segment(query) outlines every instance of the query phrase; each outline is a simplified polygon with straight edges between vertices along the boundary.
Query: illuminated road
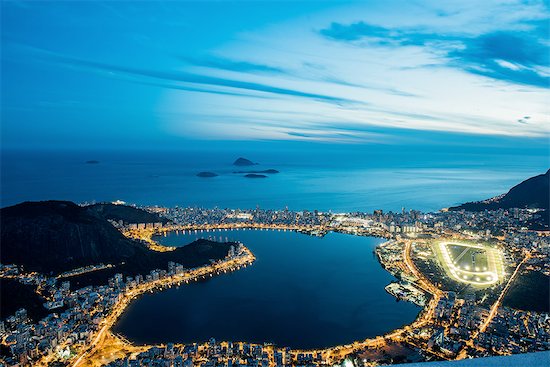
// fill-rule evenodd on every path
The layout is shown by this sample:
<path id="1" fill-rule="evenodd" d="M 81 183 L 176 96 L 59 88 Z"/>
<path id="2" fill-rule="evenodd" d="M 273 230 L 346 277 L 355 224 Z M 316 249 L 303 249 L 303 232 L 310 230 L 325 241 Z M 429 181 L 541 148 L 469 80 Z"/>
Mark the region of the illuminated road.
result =
<path id="1" fill-rule="evenodd" d="M 416 320 L 409 325 L 385 335 L 362 341 L 358 341 L 350 344 L 337 346 L 324 349 L 314 350 L 292 350 L 294 356 L 301 353 L 320 353 L 326 363 L 333 364 L 342 360 L 349 354 L 366 348 L 379 347 L 388 343 L 389 341 L 398 342 L 402 341 L 410 342 L 404 335 L 408 332 L 422 327 L 428 324 L 433 318 L 435 308 L 443 292 L 432 284 L 416 267 L 410 258 L 411 250 L 411 241 L 399 241 L 404 243 L 403 254 L 403 258 L 407 269 L 419 279 L 417 283 L 420 287 L 433 296 L 427 305 Z M 429 353 L 434 354 L 448 360 L 448 356 L 428 349 Z M 426 345 L 421 348 L 427 350 Z"/>
<path id="2" fill-rule="evenodd" d="M 155 289 L 189 282 L 205 276 L 211 276 L 218 273 L 236 270 L 251 263 L 255 260 L 254 255 L 245 247 L 246 255 L 237 258 L 206 266 L 178 275 L 146 283 L 124 293 L 120 301 L 114 306 L 112 311 L 102 321 L 89 346 L 71 360 L 71 367 L 93 367 L 110 362 L 125 355 L 136 354 L 151 346 L 134 346 L 111 333 L 111 328 L 132 300 L 144 292 Z M 449 359 L 446 355 L 440 352 L 428 349 L 425 343 L 412 340 L 406 335 L 411 331 L 421 328 L 432 323 L 436 306 L 444 293 L 428 280 L 416 267 L 411 258 L 412 242 L 407 240 L 399 240 L 403 244 L 402 267 L 405 272 L 417 278 L 416 285 L 433 296 L 413 323 L 382 336 L 319 350 L 291 350 L 294 358 L 300 353 L 320 354 L 325 363 L 333 364 L 342 360 L 351 353 L 368 348 L 385 346 L 388 342 L 408 342 L 430 353 L 445 359 Z M 289 230 L 289 227 L 266 226 L 262 228 L 270 229 Z M 44 358 L 38 366 L 45 366 L 47 362 L 51 360 L 51 356 Z M 151 236 L 154 232 L 151 230 L 146 236 Z M 274 366 L 274 360 L 269 364 Z M 217 230 L 221 226 L 215 226 Z"/>
<path id="3" fill-rule="evenodd" d="M 229 271 L 237 270 L 250 264 L 255 261 L 255 257 L 249 249 L 245 247 L 243 255 L 216 263 L 191 270 L 165 278 L 141 284 L 135 288 L 122 293 L 122 297 L 113 307 L 110 313 L 101 321 L 99 330 L 95 334 L 89 346 L 78 355 L 71 363 L 72 367 L 87 366 L 95 366 L 94 360 L 97 359 L 96 353 L 102 354 L 102 351 L 112 348 L 113 337 L 117 341 L 121 341 L 110 333 L 111 328 L 132 300 L 141 294 L 155 289 L 168 287 L 174 285 L 178 285 L 216 274 L 225 273 Z M 35 366 L 47 366 L 55 357 L 54 352 L 43 357 Z M 125 349 L 132 350 L 132 346 L 122 342 Z M 138 346 L 135 350 L 139 350 Z"/>
<path id="4" fill-rule="evenodd" d="M 508 281 L 506 285 L 493 305 L 490 310 L 489 314 L 483 323 L 482 323 L 477 331 L 473 333 L 471 338 L 467 341 L 465 346 L 458 354 L 456 359 L 463 359 L 467 357 L 467 347 L 474 347 L 474 342 L 477 337 L 486 330 L 489 325 L 494 317 L 497 313 L 499 307 L 502 301 L 513 281 L 519 272 L 521 267 L 527 260 L 531 258 L 530 252 L 526 254 L 522 261 L 518 265 L 512 274 Z"/>

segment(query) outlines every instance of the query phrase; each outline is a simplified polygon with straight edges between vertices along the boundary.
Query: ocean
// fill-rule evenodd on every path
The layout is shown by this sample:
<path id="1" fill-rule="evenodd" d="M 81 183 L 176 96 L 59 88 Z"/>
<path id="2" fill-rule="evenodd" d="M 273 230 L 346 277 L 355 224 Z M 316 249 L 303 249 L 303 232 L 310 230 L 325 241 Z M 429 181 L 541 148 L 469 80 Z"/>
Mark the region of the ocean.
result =
<path id="1" fill-rule="evenodd" d="M 400 211 L 402 207 L 431 211 L 468 201 L 485 199 L 505 192 L 512 186 L 531 176 L 545 172 L 548 168 L 548 160 L 535 156 L 522 157 L 497 155 L 444 155 L 412 154 L 388 151 L 374 153 L 367 151 L 341 153 L 332 151 L 301 152 L 253 151 L 246 154 L 224 151 L 181 151 L 2 151 L 0 203 L 3 207 L 30 200 L 71 200 L 76 202 L 109 201 L 119 200 L 142 205 L 218 207 L 231 208 L 261 208 L 301 210 L 305 209 L 337 212 L 352 211 L 370 211 L 377 209 Z M 251 179 L 232 172 L 239 170 L 262 170 L 271 168 L 281 171 L 264 179 Z M 260 164 L 252 167 L 234 167 L 231 163 L 241 155 Z M 218 173 L 219 177 L 203 178 L 195 176 L 201 171 L 212 171 Z M 97 164 L 88 164 L 88 160 L 98 160 Z"/>

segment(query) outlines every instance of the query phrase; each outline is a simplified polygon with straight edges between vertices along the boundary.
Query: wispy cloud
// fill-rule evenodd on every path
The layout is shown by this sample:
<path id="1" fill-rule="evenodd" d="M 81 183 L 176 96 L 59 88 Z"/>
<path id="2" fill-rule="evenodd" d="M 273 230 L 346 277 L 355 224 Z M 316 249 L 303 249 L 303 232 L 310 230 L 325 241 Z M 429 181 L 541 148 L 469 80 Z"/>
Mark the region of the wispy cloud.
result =
<path id="1" fill-rule="evenodd" d="M 207 18 L 212 24 L 203 24 L 191 18 L 207 8 L 196 7 L 192 16 L 184 3 L 150 4 L 110 4 L 106 7 L 79 8 L 79 17 L 67 16 L 65 4 L 59 16 L 70 18 L 78 35 L 64 39 L 65 29 L 58 30 L 57 38 L 65 42 L 52 42 L 53 38 L 24 32 L 37 48 L 23 46 L 19 33 L 11 31 L 3 39 L 3 58 L 16 68 L 30 65 L 46 74 L 29 74 L 28 80 L 44 75 L 49 83 L 59 77 L 60 85 L 56 92 L 61 96 L 67 93 L 62 79 L 69 75 L 96 82 L 88 96 L 100 89 L 116 101 L 120 89 L 135 94 L 140 103 L 150 103 L 160 130 L 188 138 L 215 139 L 305 140 L 349 143 L 394 142 L 408 133 L 435 136 L 433 132 L 478 136 L 549 137 L 550 121 L 546 107 L 549 77 L 548 8 L 535 1 L 497 0 L 477 1 L 473 0 L 398 2 L 371 0 L 353 5 L 344 4 L 329 11 L 248 28 L 244 33 L 240 27 Z M 94 9 L 109 27 L 107 31 L 99 30 L 88 40 L 86 31 L 96 26 L 85 15 Z M 116 83 L 116 93 L 109 88 L 112 79 L 128 81 L 151 89 Z M 36 13 L 44 29 L 54 26 Z M 19 50 L 14 52 L 6 39 L 13 39 Z M 90 48 L 74 42 L 74 38 L 90 43 Z M 14 17 L 10 28 L 17 28 L 18 23 Z M 121 22 L 128 26 L 120 32 Z M 228 25 L 233 32 L 224 33 Z"/>
<path id="2" fill-rule="evenodd" d="M 321 34 L 327 37 L 335 40 L 352 41 L 356 41 L 365 37 L 376 38 L 394 38 L 394 36 L 389 29 L 376 25 L 368 24 L 362 21 L 346 25 L 340 23 L 334 22 L 327 28 L 320 30 Z"/>
<path id="3" fill-rule="evenodd" d="M 432 33 L 405 28 L 395 28 L 391 29 L 376 25 L 369 24 L 362 21 L 348 24 L 344 24 L 333 22 L 329 27 L 319 30 L 320 34 L 335 41 L 352 42 L 365 47 L 395 47 L 420 46 L 444 59 L 445 64 L 476 74 L 507 82 L 530 85 L 538 87 L 550 87 L 550 73 L 543 68 L 549 68 L 550 60 L 550 45 L 548 41 L 548 19 L 528 24 L 528 29 L 499 31 L 472 36 L 459 31 L 444 33 Z"/>
<path id="4" fill-rule="evenodd" d="M 209 56 L 198 57 L 188 56 L 181 56 L 177 57 L 184 62 L 195 66 L 211 68 L 239 72 L 249 72 L 272 73 L 284 73 L 284 70 L 278 67 L 246 61 L 239 61 L 226 58 L 209 55 Z"/>
<path id="5" fill-rule="evenodd" d="M 346 103 L 351 104 L 359 103 L 352 99 L 338 97 L 327 94 L 313 93 L 271 85 L 241 80 L 230 79 L 181 71 L 167 71 L 147 69 L 135 67 L 118 65 L 75 58 L 47 51 L 34 48 L 33 52 L 40 55 L 44 59 L 72 67 L 84 68 L 109 74 L 115 73 L 152 79 L 157 79 L 172 82 L 180 82 L 213 87 L 224 87 L 251 92 L 255 92 L 268 93 L 281 96 L 288 96 L 312 99 L 331 103 L 342 104 Z M 196 88 L 185 88 L 180 86 L 179 88 L 184 89 L 202 92 L 209 92 L 212 90 Z M 150 85 L 150 80 L 144 82 Z"/>
<path id="6" fill-rule="evenodd" d="M 550 46 L 545 34 L 540 37 L 524 32 L 509 32 L 503 31 L 482 35 L 476 38 L 462 40 L 464 47 L 453 51 L 448 54 L 453 64 L 470 72 L 504 81 L 546 88 L 550 86 L 550 74 L 542 69 L 550 67 Z"/>

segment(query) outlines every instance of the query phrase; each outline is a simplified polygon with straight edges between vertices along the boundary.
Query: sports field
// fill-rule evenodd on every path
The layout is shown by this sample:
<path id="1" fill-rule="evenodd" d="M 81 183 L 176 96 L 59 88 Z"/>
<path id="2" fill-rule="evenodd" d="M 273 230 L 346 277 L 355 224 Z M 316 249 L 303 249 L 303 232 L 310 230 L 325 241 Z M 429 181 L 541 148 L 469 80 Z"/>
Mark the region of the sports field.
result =
<path id="1" fill-rule="evenodd" d="M 504 279 L 504 272 L 503 257 L 501 251 L 493 247 L 479 243 L 455 242 L 450 241 L 434 243 L 433 247 L 437 257 L 448 275 L 456 281 L 473 285 L 482 288 L 491 286 Z"/>

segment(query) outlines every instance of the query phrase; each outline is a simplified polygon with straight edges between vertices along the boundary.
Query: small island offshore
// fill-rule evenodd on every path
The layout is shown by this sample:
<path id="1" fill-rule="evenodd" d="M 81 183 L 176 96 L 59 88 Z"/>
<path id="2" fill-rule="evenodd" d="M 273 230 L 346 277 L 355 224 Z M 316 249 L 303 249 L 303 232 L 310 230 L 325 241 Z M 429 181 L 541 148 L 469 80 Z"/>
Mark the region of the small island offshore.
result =
<path id="1" fill-rule="evenodd" d="M 202 172 L 200 172 L 196 175 L 199 177 L 207 178 L 216 177 L 219 175 L 217 173 L 204 171 Z"/>
<path id="2" fill-rule="evenodd" d="M 267 178 L 267 175 L 281 173 L 277 170 L 273 169 L 266 169 L 264 170 L 255 170 L 237 171 L 233 171 L 233 174 L 244 174 L 244 176 L 242 177 L 255 179 L 256 178 Z M 253 166 L 259 164 L 253 162 L 248 159 L 242 157 L 238 157 L 233 163 L 234 166 Z M 206 178 L 211 178 L 219 176 L 217 173 L 209 171 L 202 171 L 196 174 L 197 177 Z"/>
<path id="3" fill-rule="evenodd" d="M 517 185 L 504 195 L 482 202 L 491 205 L 490 209 L 456 207 L 432 213 L 411 211 L 335 214 L 316 211 L 214 209 L 141 207 L 110 203 L 79 205 L 65 201 L 27 202 L 1 209 L 2 264 L 0 274 L 2 284 L 1 361 L 8 366 L 46 366 L 54 364 L 74 366 L 191 365 L 226 363 L 254 366 L 318 366 L 339 364 L 361 366 L 417 360 L 450 360 L 532 352 L 550 349 L 548 252 L 549 248 L 548 213 L 549 171 Z M 397 299 L 416 304 L 422 309 L 413 322 L 383 335 L 331 347 L 305 350 L 276 345 L 226 340 L 179 344 L 135 345 L 112 332 L 112 327 L 131 302 L 142 294 L 212 278 L 253 265 L 256 257 L 244 243 L 214 239 L 198 239 L 183 247 L 166 247 L 153 238 L 177 231 L 198 232 L 248 229 L 294 231 L 320 237 L 332 232 L 385 238 L 373 254 L 394 279 L 385 289 Z M 525 286 L 535 297 L 525 297 Z"/>
<path id="4" fill-rule="evenodd" d="M 251 161 L 248 159 L 242 157 L 238 157 L 233 163 L 234 166 L 251 166 L 259 164 Z"/>

